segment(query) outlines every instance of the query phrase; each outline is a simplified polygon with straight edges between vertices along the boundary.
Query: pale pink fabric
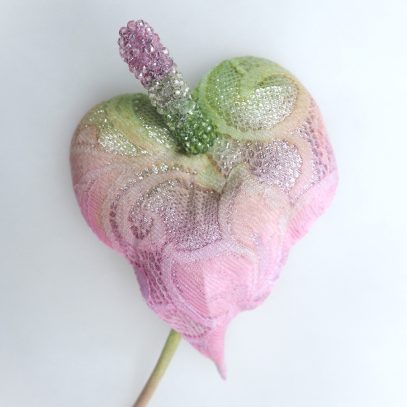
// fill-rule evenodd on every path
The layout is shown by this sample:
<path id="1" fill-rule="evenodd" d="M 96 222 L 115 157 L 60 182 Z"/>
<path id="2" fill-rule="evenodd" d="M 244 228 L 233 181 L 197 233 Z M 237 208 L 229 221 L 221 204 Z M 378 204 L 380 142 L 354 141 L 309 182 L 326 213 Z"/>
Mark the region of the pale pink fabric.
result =
<path id="1" fill-rule="evenodd" d="M 236 143 L 233 149 L 265 149 L 261 159 L 251 161 L 242 154 L 225 170 L 221 160 L 231 159 L 210 151 L 208 165 L 219 168 L 219 175 L 216 182 L 202 174 L 202 162 L 182 158 L 171 149 L 157 148 L 153 154 L 119 154 L 115 151 L 109 151 L 98 141 L 104 129 L 86 116 L 79 126 L 72 141 L 71 158 L 73 184 L 83 214 L 90 226 L 102 241 L 127 257 L 134 268 L 144 297 L 149 306 L 165 321 L 197 349 L 215 362 L 221 374 L 225 377 L 224 350 L 224 336 L 227 325 L 239 312 L 256 307 L 268 296 L 293 243 L 305 234 L 312 223 L 331 202 L 337 183 L 337 174 L 335 162 L 318 109 L 311 98 L 308 105 L 298 107 L 301 112 L 285 119 L 287 125 L 281 137 L 273 135 L 273 140 L 252 144 Z M 278 160 L 278 155 L 267 156 L 267 144 L 284 141 L 301 156 L 300 175 L 292 186 L 285 188 L 273 181 L 272 173 L 259 169 L 263 160 Z M 109 130 L 116 129 L 113 121 Z"/>

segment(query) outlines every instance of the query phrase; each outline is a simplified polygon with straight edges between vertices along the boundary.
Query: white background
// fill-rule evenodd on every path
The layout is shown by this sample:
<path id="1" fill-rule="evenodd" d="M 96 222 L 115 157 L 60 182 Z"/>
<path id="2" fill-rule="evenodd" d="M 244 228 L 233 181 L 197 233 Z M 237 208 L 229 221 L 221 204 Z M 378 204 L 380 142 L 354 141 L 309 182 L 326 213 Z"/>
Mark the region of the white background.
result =
<path id="1" fill-rule="evenodd" d="M 407 292 L 406 230 L 407 6 L 405 0 L 275 1 L 268 0 L 142 1 L 71 0 L 63 2 L 52 0 L 2 0 L 0 4 L 0 136 L 1 223 L 0 250 L 0 407 L 130 407 L 154 364 L 169 329 L 144 304 L 129 264 L 98 241 L 82 219 L 71 188 L 68 154 L 70 139 L 78 120 L 92 105 L 118 94 L 142 90 L 120 59 L 116 43 L 118 29 L 130 19 L 144 18 L 156 28 L 191 85 L 216 63 L 228 57 L 251 54 L 275 60 L 293 72 L 314 95 L 322 109 L 339 164 L 340 184 L 334 203 L 303 240 L 292 251 L 279 283 L 264 305 L 254 311 L 240 315 L 231 324 L 226 338 L 227 382 L 222 381 L 211 363 L 183 341 L 150 406 L 405 407 L 407 403 Z"/>

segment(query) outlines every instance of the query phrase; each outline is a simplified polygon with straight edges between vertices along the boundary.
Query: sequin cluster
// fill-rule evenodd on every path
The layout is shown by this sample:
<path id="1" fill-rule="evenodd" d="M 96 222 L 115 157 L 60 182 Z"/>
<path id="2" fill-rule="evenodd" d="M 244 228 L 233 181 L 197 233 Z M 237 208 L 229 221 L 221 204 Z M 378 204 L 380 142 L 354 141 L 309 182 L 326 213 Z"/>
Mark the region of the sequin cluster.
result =
<path id="1" fill-rule="evenodd" d="M 259 58 L 237 58 L 233 60 L 226 61 L 220 64 L 212 71 L 207 79 L 205 97 L 210 106 L 227 125 L 244 132 L 271 129 L 294 111 L 298 91 L 294 81 L 285 75 L 274 71 L 274 64 L 259 64 Z"/>
<path id="2" fill-rule="evenodd" d="M 106 110 L 102 104 L 97 108 L 89 118 L 89 124 L 95 125 L 98 129 L 98 143 L 107 151 L 115 154 L 129 156 L 137 156 L 141 154 L 147 155 L 148 152 L 138 147 L 129 141 L 126 136 L 119 131 L 110 121 Z"/>
<path id="3" fill-rule="evenodd" d="M 141 198 L 138 206 L 139 212 L 139 216 L 144 216 L 146 210 L 158 214 L 161 218 L 165 226 L 166 234 L 170 241 L 175 242 L 176 246 L 179 250 L 192 251 L 206 246 L 209 244 L 221 239 L 220 227 L 218 221 L 218 207 L 220 196 L 216 191 L 200 187 L 193 183 L 186 183 L 179 179 L 172 179 L 159 184 L 150 190 L 146 196 Z"/>
<path id="4" fill-rule="evenodd" d="M 150 25 L 143 21 L 129 21 L 126 27 L 122 27 L 119 32 L 120 36 L 118 42 L 122 58 L 128 65 L 130 70 L 137 77 L 148 92 L 151 103 L 162 116 L 180 150 L 188 154 L 198 154 L 206 152 L 212 145 L 216 137 L 216 133 L 214 127 L 208 118 L 204 115 L 199 106 L 192 96 L 190 90 L 169 54 L 167 49 L 161 44 L 159 36 L 154 32 Z"/>
<path id="5" fill-rule="evenodd" d="M 233 167 L 241 163 L 245 163 L 252 173 L 261 180 L 273 185 L 277 186 L 288 193 L 294 186 L 301 173 L 302 159 L 300 154 L 296 146 L 284 140 L 275 140 L 269 143 L 264 143 L 257 141 L 240 142 L 232 139 L 219 138 L 214 145 L 210 152 L 212 158 L 225 176 L 228 176 Z"/>

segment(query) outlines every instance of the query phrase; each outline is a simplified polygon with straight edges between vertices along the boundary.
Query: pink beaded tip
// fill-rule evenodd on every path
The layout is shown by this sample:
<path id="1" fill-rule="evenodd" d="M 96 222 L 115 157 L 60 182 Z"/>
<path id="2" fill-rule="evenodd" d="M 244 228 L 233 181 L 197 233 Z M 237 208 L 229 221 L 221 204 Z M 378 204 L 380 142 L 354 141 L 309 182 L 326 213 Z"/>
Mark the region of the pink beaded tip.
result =
<path id="1" fill-rule="evenodd" d="M 128 65 L 130 70 L 141 82 L 143 86 L 147 88 L 155 81 L 159 81 L 169 73 L 174 64 L 168 53 L 168 50 L 161 44 L 159 36 L 155 33 L 150 25 L 141 19 L 137 21 L 129 21 L 126 27 L 122 27 L 119 32 L 120 36 L 118 42 L 120 49 L 120 54 L 123 59 Z"/>

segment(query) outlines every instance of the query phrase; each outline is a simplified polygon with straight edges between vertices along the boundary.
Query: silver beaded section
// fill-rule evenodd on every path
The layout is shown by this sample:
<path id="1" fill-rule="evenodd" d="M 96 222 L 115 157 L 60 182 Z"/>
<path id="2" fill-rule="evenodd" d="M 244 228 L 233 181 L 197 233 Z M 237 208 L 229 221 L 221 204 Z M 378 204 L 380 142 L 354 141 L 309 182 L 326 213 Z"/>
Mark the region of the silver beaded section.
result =
<path id="1" fill-rule="evenodd" d="M 272 78 L 260 88 L 258 88 L 245 100 L 241 98 L 237 101 L 235 106 L 231 109 L 231 116 L 234 116 L 238 127 L 242 129 L 270 129 L 280 122 L 293 111 L 297 93 L 297 89 L 293 82 L 286 77 L 281 76 Z"/>
<path id="2" fill-rule="evenodd" d="M 228 137 L 219 137 L 215 142 L 209 154 L 212 159 L 217 165 L 220 170 L 225 177 L 227 177 L 232 169 L 237 165 L 243 162 L 243 156 L 244 152 L 241 143 L 235 140 Z"/>
<path id="3" fill-rule="evenodd" d="M 131 156 L 137 156 L 143 154 L 148 154 L 148 152 L 136 146 L 127 139 L 125 135 L 120 132 L 111 122 L 108 117 L 107 111 L 101 104 L 92 114 L 89 118 L 89 124 L 95 125 L 98 129 L 98 143 L 108 152 L 120 155 Z"/>
<path id="4" fill-rule="evenodd" d="M 207 79 L 205 98 L 211 109 L 229 126 L 244 132 L 262 130 L 269 130 L 289 116 L 294 110 L 298 92 L 297 87 L 293 80 L 283 73 L 279 72 L 271 63 L 267 64 L 256 58 L 248 58 L 242 59 L 238 58 L 234 60 L 225 61 L 212 70 Z"/>
<path id="5" fill-rule="evenodd" d="M 192 99 L 189 88 L 185 82 L 181 73 L 177 69 L 174 65 L 168 75 L 161 80 L 153 82 L 148 89 L 148 93 L 151 103 L 161 115 L 172 117 L 179 115 L 183 116 L 191 113 L 196 103 Z"/>

